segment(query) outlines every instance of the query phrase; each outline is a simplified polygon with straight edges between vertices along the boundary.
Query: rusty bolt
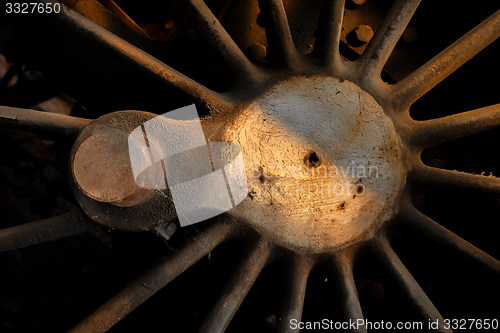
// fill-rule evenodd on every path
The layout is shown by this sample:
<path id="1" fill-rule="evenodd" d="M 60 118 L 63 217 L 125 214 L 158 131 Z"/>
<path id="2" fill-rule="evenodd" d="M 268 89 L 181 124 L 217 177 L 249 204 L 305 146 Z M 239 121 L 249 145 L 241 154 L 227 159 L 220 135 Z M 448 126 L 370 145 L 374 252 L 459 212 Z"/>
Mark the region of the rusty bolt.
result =
<path id="1" fill-rule="evenodd" d="M 355 35 L 357 40 L 361 43 L 368 43 L 371 39 L 373 37 L 374 33 L 371 27 L 366 25 L 360 25 L 355 31 Z"/>
<path id="2" fill-rule="evenodd" d="M 422 207 L 425 203 L 426 199 L 425 194 L 421 193 L 420 192 L 413 200 L 413 204 L 417 207 Z"/>
<path id="3" fill-rule="evenodd" d="M 415 42 L 418 38 L 418 34 L 419 36 L 417 29 L 413 27 L 407 27 L 403 33 L 402 37 L 405 42 L 407 43 L 411 43 Z"/>
<path id="4" fill-rule="evenodd" d="M 351 0 L 351 1 L 354 5 L 359 6 L 365 3 L 368 0 Z"/>
<path id="5" fill-rule="evenodd" d="M 384 297 L 385 293 L 385 291 L 382 285 L 378 283 L 373 282 L 371 287 L 370 289 L 370 293 L 375 299 L 380 300 Z"/>
<path id="6" fill-rule="evenodd" d="M 246 52 L 250 60 L 256 62 L 260 62 L 264 61 L 267 55 L 267 50 L 265 46 L 259 43 L 255 43 L 246 50 Z"/>
<path id="7" fill-rule="evenodd" d="M 175 21 L 173 20 L 166 20 L 163 25 L 164 29 L 168 31 L 173 30 L 175 29 L 177 25 Z"/>

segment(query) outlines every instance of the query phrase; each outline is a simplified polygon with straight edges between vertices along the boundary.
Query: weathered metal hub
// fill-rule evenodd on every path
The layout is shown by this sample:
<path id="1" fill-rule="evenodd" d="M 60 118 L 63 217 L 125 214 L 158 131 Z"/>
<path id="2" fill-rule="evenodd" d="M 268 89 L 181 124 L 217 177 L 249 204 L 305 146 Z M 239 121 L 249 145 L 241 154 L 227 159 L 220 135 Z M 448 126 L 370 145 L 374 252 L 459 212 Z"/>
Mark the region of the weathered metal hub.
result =
<path id="1" fill-rule="evenodd" d="M 83 140 L 79 145 L 76 151 L 73 161 L 73 173 L 75 182 L 80 190 L 91 198 L 101 202 L 107 202 L 118 206 L 129 207 L 140 203 L 151 196 L 152 192 L 137 185 L 132 172 L 129 154 L 128 143 L 129 134 L 123 130 L 112 128 L 103 128 L 92 133 Z"/>
<path id="2" fill-rule="evenodd" d="M 249 185 L 249 198 L 234 209 L 234 213 L 244 218 L 257 227 L 264 230 L 277 242 L 286 246 L 304 247 L 315 252 L 347 245 L 361 238 L 368 237 L 385 221 L 392 217 L 396 209 L 396 200 L 405 182 L 405 175 L 402 159 L 402 150 L 392 122 L 377 102 L 367 93 L 351 82 L 329 77 L 296 77 L 275 86 L 264 96 L 243 111 L 222 130 L 223 140 L 239 144 L 244 157 Z"/>
<path id="3" fill-rule="evenodd" d="M 107 227 L 130 231 L 138 231 L 152 229 L 175 218 L 175 211 L 169 191 L 144 189 L 137 185 L 132 173 L 128 146 L 128 135 L 138 126 L 155 117 L 154 114 L 137 111 L 121 111 L 108 114 L 94 121 L 83 130 L 76 141 L 71 153 L 70 164 L 70 183 L 73 188 L 75 196 L 83 210 L 95 221 Z"/>
<path id="4" fill-rule="evenodd" d="M 368 237 L 398 210 L 395 203 L 405 183 L 405 175 L 400 144 L 392 123 L 379 104 L 367 93 L 351 82 L 329 77 L 294 77 L 276 85 L 269 92 L 221 126 L 212 137 L 218 140 L 239 144 L 244 157 L 250 193 L 247 199 L 230 212 L 264 231 L 277 243 L 286 246 L 301 247 L 316 252 L 344 246 Z M 133 128 L 155 116 L 135 111 L 114 113 L 100 118 L 83 131 L 72 153 L 71 169 L 78 198 L 86 212 L 97 221 L 111 227 L 129 230 L 148 229 L 173 218 L 172 211 L 162 212 L 163 207 L 173 207 L 167 192 L 140 189 L 133 179 L 127 147 L 127 138 Z M 147 210 L 156 212 L 155 216 L 141 217 L 136 214 Z M 130 219 L 122 220 L 122 214 L 130 214 Z"/>

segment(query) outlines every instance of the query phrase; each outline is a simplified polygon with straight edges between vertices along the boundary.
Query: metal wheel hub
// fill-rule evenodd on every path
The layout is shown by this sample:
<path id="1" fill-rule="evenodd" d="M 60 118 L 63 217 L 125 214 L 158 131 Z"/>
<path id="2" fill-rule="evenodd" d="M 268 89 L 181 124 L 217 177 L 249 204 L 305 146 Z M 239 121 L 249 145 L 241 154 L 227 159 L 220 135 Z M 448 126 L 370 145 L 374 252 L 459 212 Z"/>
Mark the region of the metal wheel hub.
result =
<path id="1" fill-rule="evenodd" d="M 153 190 L 142 188 L 137 184 L 132 172 L 128 147 L 128 136 L 138 126 L 155 117 L 154 114 L 137 111 L 121 111 L 105 115 L 95 120 L 82 131 L 72 149 L 70 161 L 70 180 L 75 196 L 85 212 L 97 222 L 108 227 L 129 231 L 138 231 L 151 229 L 174 218 L 175 214 L 171 197 L 168 191 Z"/>
<path id="2" fill-rule="evenodd" d="M 282 244 L 303 247 L 316 251 L 337 247 L 351 243 L 361 236 L 369 236 L 385 221 L 392 217 L 396 209 L 395 201 L 405 182 L 401 148 L 391 120 L 385 115 L 381 106 L 367 93 L 351 82 L 331 77 L 316 76 L 292 78 L 275 86 L 261 98 L 252 104 L 227 125 L 222 136 L 224 140 L 240 145 L 245 160 L 251 200 L 246 200 L 235 208 L 236 213 L 273 236 L 276 242 Z"/>
<path id="3" fill-rule="evenodd" d="M 127 1 L 80 0 L 58 13 L 36 17 L 12 13 L 0 22 L 0 93 L 0 122 L 5 160 L 0 163 L 0 203 L 3 210 L 0 251 L 12 251 L 1 274 L 0 322 L 8 330 L 90 332 L 123 331 L 158 331 L 158 327 L 185 332 L 298 332 L 301 323 L 330 322 L 354 332 L 399 329 L 450 332 L 458 319 L 467 317 L 468 330 L 498 328 L 498 279 L 500 263 L 494 222 L 500 196 L 500 169 L 485 142 L 497 142 L 500 125 L 500 102 L 490 79 L 496 77 L 500 35 L 500 11 L 497 4 L 464 7 L 424 2 L 415 16 L 420 0 L 367 1 L 324 0 L 320 1 L 207 1 L 203 0 L 149 1 L 146 6 Z M 242 151 L 249 188 L 240 204 L 209 221 L 183 228 L 167 184 L 168 161 L 155 168 L 142 167 L 150 162 L 139 160 L 134 177 L 128 161 L 135 151 L 129 140 L 137 128 L 137 149 L 146 146 L 150 157 L 173 145 L 167 140 L 151 144 L 143 124 L 160 114 L 194 102 L 210 149 L 218 142 L 237 144 Z M 208 199 L 220 193 L 234 195 L 225 172 L 224 183 L 218 179 Z M 65 171 L 68 147 L 77 139 L 69 155 L 69 182 L 74 194 L 68 193 Z M 179 170 L 190 176 L 193 163 L 183 159 Z M 89 308 L 106 298 L 110 299 L 89 315 Z M 147 110 L 151 112 L 123 111 L 103 115 L 103 110 Z M 188 211 L 200 204 L 194 200 L 185 206 Z M 17 130 L 35 132 L 31 136 L 18 135 Z M 151 231 L 133 237 L 124 232 Z M 189 193 L 206 194 L 200 186 Z M 466 64 L 490 44 L 488 51 Z M 471 30 L 460 37 L 462 26 Z M 145 302 L 144 307 L 121 321 Z M 133 272 L 151 267 L 138 276 Z M 76 325 L 73 319 L 86 317 Z"/>

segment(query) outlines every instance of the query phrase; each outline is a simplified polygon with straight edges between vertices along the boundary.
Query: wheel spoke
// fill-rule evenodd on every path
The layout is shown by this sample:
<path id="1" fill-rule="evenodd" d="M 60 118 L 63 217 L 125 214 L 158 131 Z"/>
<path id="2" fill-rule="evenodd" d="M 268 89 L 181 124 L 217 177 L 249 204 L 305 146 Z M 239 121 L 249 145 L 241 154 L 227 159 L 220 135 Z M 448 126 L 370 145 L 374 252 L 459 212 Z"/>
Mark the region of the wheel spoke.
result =
<path id="1" fill-rule="evenodd" d="M 425 148 L 445 142 L 465 137 L 499 127 L 500 125 L 500 104 L 494 105 L 433 120 L 415 122 L 413 126 L 414 130 L 411 141 Z"/>
<path id="2" fill-rule="evenodd" d="M 282 0 L 260 0 L 259 3 L 261 10 L 270 20 L 270 25 L 266 25 L 266 32 L 271 52 L 274 45 L 276 48 L 276 56 L 280 58 L 287 67 L 294 68 L 298 67 L 299 63 L 299 55 L 293 41 L 287 17 Z"/>
<path id="3" fill-rule="evenodd" d="M 213 91 L 182 74 L 152 56 L 82 16 L 69 8 L 66 8 L 53 16 L 57 20 L 77 36 L 101 48 L 114 57 L 130 65 L 169 88 L 177 92 L 183 97 L 205 106 L 211 109 L 226 108 L 230 108 L 230 104 L 222 94 Z M 50 1 L 42 0 L 38 0 L 43 2 L 50 3 Z"/>
<path id="4" fill-rule="evenodd" d="M 500 36 L 500 9 L 453 44 L 440 53 L 406 78 L 393 86 L 393 96 L 395 105 L 402 103 L 405 109 L 415 102 L 419 98 L 448 76 Z"/>
<path id="5" fill-rule="evenodd" d="M 0 230 L 0 251 L 6 251 L 25 247 L 74 235 L 82 233 L 96 228 L 92 221 L 88 218 L 78 209 L 74 209 L 64 214 L 54 217 L 36 221 Z"/>
<path id="6" fill-rule="evenodd" d="M 256 79 L 257 73 L 257 69 L 249 60 L 234 41 L 208 7 L 203 0 L 183 0 L 179 2 L 187 12 L 191 21 L 196 26 L 197 30 L 203 37 L 222 57 L 237 79 L 248 81 L 250 79 Z"/>
<path id="7" fill-rule="evenodd" d="M 423 236 L 432 240 L 437 244 L 441 245 L 465 258 L 473 261 L 488 269 L 500 275 L 500 261 L 492 257 L 436 222 L 422 213 L 408 200 L 407 200 L 398 216 L 398 220 L 402 223 Z"/>
<path id="8" fill-rule="evenodd" d="M 223 332 L 227 327 L 246 296 L 250 289 L 269 259 L 271 249 L 269 243 L 260 243 L 247 254 L 245 259 L 241 262 L 232 275 L 226 285 L 220 297 L 211 310 L 201 328 L 199 332 Z"/>
<path id="9" fill-rule="evenodd" d="M 288 273 L 288 280 L 285 289 L 284 297 L 280 315 L 278 320 L 277 329 L 277 333 L 294 332 L 299 332 L 299 329 L 292 329 L 290 326 L 290 321 L 294 319 L 300 322 L 302 315 L 307 282 L 309 274 L 311 268 L 311 264 L 303 258 L 294 258 Z"/>
<path id="10" fill-rule="evenodd" d="M 452 330 L 444 328 L 444 320 L 429 298 L 427 296 L 393 250 L 386 239 L 379 239 L 376 244 L 376 253 L 384 266 L 385 266 L 396 282 L 403 290 L 406 295 L 423 317 L 432 321 L 438 320 L 439 324 L 439 328 L 435 332 L 452 332 Z"/>
<path id="11" fill-rule="evenodd" d="M 162 288 L 189 268 L 210 252 L 230 235 L 231 230 L 228 225 L 220 223 L 212 226 L 186 243 L 185 245 L 170 255 L 159 262 L 122 290 L 93 313 L 68 332 L 91 332 L 96 333 L 105 332 L 123 318 Z"/>
<path id="12" fill-rule="evenodd" d="M 3 106 L 0 106 L 0 127 L 30 131 L 41 134 L 53 134 L 64 135 L 70 137 L 76 137 L 84 127 L 88 125 L 93 120 L 46 112 L 25 109 L 21 109 Z"/>
<path id="13" fill-rule="evenodd" d="M 410 178 L 419 185 L 432 188 L 445 189 L 449 191 L 464 193 L 471 195 L 478 195 L 500 197 L 500 178 L 491 176 L 475 175 L 463 172 L 452 170 L 447 170 L 430 167 L 422 164 L 413 170 L 409 175 Z"/>
<path id="14" fill-rule="evenodd" d="M 420 0 L 396 0 L 393 5 L 371 40 L 360 58 L 360 78 L 365 78 L 373 80 L 380 77 L 383 68 L 395 46 L 420 3 Z"/>
<path id="15" fill-rule="evenodd" d="M 344 321 L 348 322 L 353 321 L 355 322 L 359 319 L 364 319 L 353 275 L 352 266 L 352 260 L 349 258 L 336 258 L 335 265 L 335 270 L 336 280 L 339 285 L 340 299 L 342 303 L 341 305 L 344 312 Z M 367 332 L 366 327 L 360 326 L 358 329 L 350 330 L 352 332 Z"/>
<path id="16" fill-rule="evenodd" d="M 322 59 L 326 66 L 333 68 L 336 75 L 339 71 L 338 68 L 340 66 L 342 59 L 340 55 L 339 47 L 345 4 L 345 0 L 324 0 L 322 4 L 317 37 L 314 46 L 313 53 L 318 55 Z"/>

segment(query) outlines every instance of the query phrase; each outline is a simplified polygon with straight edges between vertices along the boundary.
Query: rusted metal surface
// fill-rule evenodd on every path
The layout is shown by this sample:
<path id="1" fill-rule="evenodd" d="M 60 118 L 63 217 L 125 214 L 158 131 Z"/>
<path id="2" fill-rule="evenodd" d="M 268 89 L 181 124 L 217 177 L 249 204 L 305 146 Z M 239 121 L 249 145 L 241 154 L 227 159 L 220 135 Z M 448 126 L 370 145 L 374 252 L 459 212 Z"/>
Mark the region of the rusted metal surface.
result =
<path id="1" fill-rule="evenodd" d="M 267 53 L 267 48 L 263 45 L 259 43 L 255 43 L 255 44 L 248 48 L 246 51 L 247 56 L 253 61 L 256 62 L 262 62 L 266 59 Z"/>
<path id="2" fill-rule="evenodd" d="M 224 332 L 262 270 L 275 258 L 289 260 L 288 294 L 284 298 L 277 326 L 279 332 L 292 332 L 287 323 L 292 319 L 301 319 L 308 278 L 313 266 L 327 264 L 334 276 L 344 320 L 356 320 L 364 317 L 353 273 L 357 257 L 373 252 L 416 310 L 426 319 L 443 321 L 442 316 L 391 247 L 391 230 L 411 229 L 496 273 L 500 272 L 500 261 L 478 249 L 420 212 L 413 205 L 411 198 L 420 187 L 439 187 L 498 198 L 500 191 L 500 179 L 435 168 L 422 164 L 421 155 L 426 147 L 500 127 L 498 105 L 438 119 L 419 122 L 409 117 L 409 106 L 499 36 L 500 12 L 495 13 L 459 40 L 405 79 L 392 85 L 382 82 L 382 71 L 421 1 L 396 0 L 382 22 L 376 18 L 368 24 L 375 32 L 373 38 L 359 31 L 358 40 L 368 44 L 355 50 L 361 55 L 357 61 L 346 61 L 339 50 L 354 22 L 342 25 L 341 20 L 355 15 L 344 11 L 344 1 L 324 1 L 315 47 L 311 55 L 305 55 L 297 50 L 283 2 L 278 0 L 260 1 L 260 8 L 268 17 L 266 28 L 268 44 L 255 43 L 257 50 L 247 52 L 255 63 L 251 62 L 202 0 L 186 0 L 181 3 L 198 32 L 216 51 L 228 68 L 235 83 L 233 89 L 223 94 L 211 90 L 72 11 L 57 17 L 62 25 L 109 54 L 141 69 L 145 75 L 213 113 L 204 119 L 207 140 L 238 143 L 244 156 L 250 192 L 244 201 L 199 235 L 188 241 L 73 328 L 72 332 L 105 332 L 225 240 L 236 237 L 236 230 L 253 241 L 206 318 L 201 331 Z M 153 230 L 175 220 L 176 216 L 168 190 L 143 190 L 131 179 L 125 140 L 132 130 L 155 115 L 138 111 L 112 112 L 93 121 L 1 107 L 0 125 L 11 128 L 78 136 L 70 156 L 70 181 L 76 200 L 86 214 L 104 227 L 128 231 Z M 0 231 L 3 249 L 8 250 L 88 230 L 88 224 L 66 222 L 74 213 L 60 217 Z M 362 191 L 338 194 L 325 193 L 324 174 L 336 166 L 339 179 L 362 187 Z M 376 167 L 377 174 L 370 177 L 346 174 L 349 166 L 353 166 Z M 290 184 L 313 192 L 285 194 L 285 187 Z M 356 10 L 365 11 L 374 5 L 356 0 Z M 301 176 L 286 173 L 298 169 Z M 271 193 L 278 185 L 281 193 Z M 437 332 L 450 332 L 441 326 Z"/>
<path id="3" fill-rule="evenodd" d="M 366 3 L 367 0 L 348 0 L 354 4 L 359 6 L 365 3 Z"/>
<path id="4" fill-rule="evenodd" d="M 202 0 L 183 0 L 178 2 L 185 10 L 191 18 L 191 21 L 195 26 L 199 32 L 212 47 L 220 54 L 227 65 L 233 73 L 234 77 L 238 80 L 244 80 L 248 85 L 251 81 L 255 81 L 258 74 L 258 70 L 243 53 L 226 31 L 207 6 Z"/>
<path id="5" fill-rule="evenodd" d="M 482 22 L 469 32 L 418 69 L 409 76 L 392 87 L 393 103 L 399 104 L 399 107 L 408 107 L 428 91 L 451 74 L 458 68 L 500 37 L 500 9 Z"/>
<path id="6" fill-rule="evenodd" d="M 118 18 L 118 22 L 124 23 L 132 29 L 139 34 L 143 36 L 149 37 L 145 31 L 132 19 L 131 19 L 129 15 L 125 12 L 112 0 L 104 0 L 100 3 Z M 110 17 L 106 17 L 103 21 L 105 22 L 114 21 L 114 18 Z M 75 6 L 74 10 L 78 11 L 81 9 Z M 99 5 L 99 3 L 95 3 L 95 7 Z M 97 20 L 88 18 L 95 22 Z M 119 31 L 124 29 L 116 29 Z M 109 30 L 111 29 L 106 29 Z"/>
<path id="7" fill-rule="evenodd" d="M 293 246 L 319 252 L 342 247 L 369 236 L 380 227 L 380 223 L 391 218 L 397 208 L 398 197 L 405 183 L 402 149 L 390 119 L 384 115 L 381 107 L 368 95 L 351 82 L 319 77 L 314 78 L 298 77 L 274 86 L 270 93 L 262 97 L 214 135 L 224 141 L 236 143 L 241 147 L 245 162 L 250 193 L 254 193 L 252 200 L 246 200 L 234 209 L 234 214 L 243 217 L 284 246 Z M 309 155 L 312 150 L 321 162 L 309 167 L 304 162 L 304 157 Z"/>
<path id="8" fill-rule="evenodd" d="M 25 247 L 81 233 L 95 229 L 98 226 L 90 219 L 78 208 L 67 213 L 54 217 L 0 230 L 0 251 L 6 251 Z"/>
<path id="9" fill-rule="evenodd" d="M 80 38 L 84 38 L 97 47 L 102 48 L 111 55 L 140 70 L 151 80 L 155 80 L 159 83 L 194 101 L 207 106 L 211 110 L 223 109 L 227 107 L 227 102 L 223 96 L 209 89 L 185 76 L 169 66 L 96 24 L 74 11 L 70 10 L 67 7 L 64 12 L 59 14 L 54 14 L 54 18 L 64 26 Z"/>
<path id="10" fill-rule="evenodd" d="M 261 11 L 268 15 L 268 19 L 271 23 L 267 27 L 266 35 L 270 44 L 277 46 L 276 49 L 277 56 L 282 60 L 282 63 L 291 68 L 296 68 L 300 67 L 299 54 L 294 44 L 284 6 L 282 1 L 270 0 L 263 0 L 261 7 Z"/>
<path id="11" fill-rule="evenodd" d="M 72 137 L 76 137 L 85 126 L 89 124 L 92 120 L 73 117 L 40 111 L 21 109 L 3 106 L 0 106 L 0 127 L 4 127 L 9 128 L 35 132 L 41 134 L 54 134 Z"/>
<path id="12" fill-rule="evenodd" d="M 361 307 L 353 274 L 353 251 L 346 251 L 346 252 L 334 258 L 332 267 L 334 276 L 338 284 L 338 289 L 342 303 L 343 317 L 346 322 L 350 320 L 365 320 Z M 362 326 L 355 329 L 349 328 L 347 331 L 355 333 L 362 333 L 367 332 L 366 327 Z"/>
<path id="13" fill-rule="evenodd" d="M 363 75 L 369 77 L 376 77 L 380 76 L 383 67 L 386 63 L 396 44 L 416 10 L 421 1 L 417 0 L 413 1 L 401 0 L 395 2 L 377 30 L 372 42 L 367 46 L 360 59 L 361 63 L 360 70 Z"/>
<path id="14" fill-rule="evenodd" d="M 230 226 L 226 224 L 219 224 L 206 230 L 203 234 L 196 237 L 188 242 L 169 257 L 162 260 L 138 278 L 118 294 L 73 328 L 68 332 L 105 332 L 164 286 L 184 272 L 188 268 L 210 252 L 214 248 L 226 239 L 232 232 Z"/>
<path id="15" fill-rule="evenodd" d="M 137 184 L 132 171 L 130 160 L 128 145 L 128 140 L 129 134 L 118 129 L 104 129 L 92 133 L 79 144 L 73 159 L 73 174 L 77 185 L 82 192 L 93 199 L 102 202 L 107 202 L 119 206 L 128 207 L 136 205 L 151 197 L 153 191 L 142 188 Z"/>
<path id="16" fill-rule="evenodd" d="M 356 4 L 351 0 L 345 0 L 345 8 L 343 12 L 343 19 L 342 28 L 339 32 L 339 46 L 349 52 L 348 53 L 344 52 L 343 56 L 351 60 L 357 60 L 364 52 L 368 45 L 369 44 L 356 42 L 355 38 L 353 43 L 352 35 L 358 26 L 363 25 L 369 26 L 373 31 L 377 31 L 384 17 L 382 13 L 386 13 L 387 9 L 389 9 L 389 3 L 378 3 L 375 1 L 367 1 L 360 5 Z M 382 12 L 380 10 L 385 7 Z"/>
<path id="17" fill-rule="evenodd" d="M 326 67 L 331 68 L 332 72 L 340 73 L 340 68 L 342 67 L 343 63 L 340 52 L 340 44 L 342 27 L 345 7 L 345 0 L 339 1 L 323 1 L 318 26 L 319 27 L 314 47 L 312 53 L 325 63 Z"/>
<path id="18" fill-rule="evenodd" d="M 356 28 L 355 32 L 356 38 L 359 42 L 364 43 L 368 43 L 372 38 L 374 33 L 372 28 L 366 25 L 362 25 L 357 28 Z"/>
<path id="19" fill-rule="evenodd" d="M 481 266 L 500 275 L 500 261 L 494 258 L 439 224 L 419 211 L 408 197 L 408 192 L 403 196 L 404 203 L 401 211 L 398 215 L 398 222 L 402 222 L 403 226 L 419 234 L 426 239 L 430 239 L 439 244 L 447 250 Z"/>
<path id="20" fill-rule="evenodd" d="M 240 264 L 236 268 L 221 294 L 219 299 L 212 308 L 211 312 L 207 316 L 199 332 L 223 332 L 227 327 L 246 296 L 255 281 L 268 261 L 271 253 L 271 249 L 272 245 L 266 242 L 261 242 L 256 244 L 242 260 Z"/>
<path id="21" fill-rule="evenodd" d="M 406 28 L 402 35 L 402 39 L 407 43 L 413 43 L 417 41 L 418 39 L 419 34 L 417 29 L 414 27 L 410 27 L 410 26 Z"/>
<path id="22" fill-rule="evenodd" d="M 281 307 L 281 312 L 278 321 L 276 331 L 280 333 L 283 332 L 299 332 L 299 329 L 292 330 L 290 327 L 290 321 L 294 319 L 300 321 L 301 319 L 304 305 L 304 301 L 306 290 L 307 281 L 314 261 L 306 256 L 297 255 L 291 258 L 287 268 L 287 279 L 285 282 L 286 289 L 287 291 L 284 296 Z"/>
<path id="23" fill-rule="evenodd" d="M 448 170 L 427 166 L 420 162 L 419 162 L 409 175 L 412 181 L 419 182 L 421 186 L 424 186 L 432 188 L 447 188 L 458 192 L 492 197 L 497 199 L 500 195 L 500 179 L 494 176 L 478 175 L 452 170 Z"/>
<path id="24" fill-rule="evenodd" d="M 413 304 L 417 311 L 423 315 L 425 319 L 432 321 L 438 321 L 439 325 L 435 332 L 444 333 L 454 332 L 449 327 L 445 327 L 444 319 L 418 284 L 411 274 L 406 268 L 392 248 L 386 239 L 379 239 L 376 243 L 374 250 L 379 257 L 382 264 L 383 264 L 393 277 L 395 282 L 400 285 L 401 290 L 405 295 Z"/>
<path id="25" fill-rule="evenodd" d="M 128 136 L 134 129 L 156 115 L 137 111 L 122 111 L 106 115 L 96 120 L 81 132 L 72 150 L 70 161 L 70 183 L 83 210 L 97 222 L 106 226 L 122 230 L 135 231 L 151 230 L 160 225 L 170 222 L 176 216 L 169 190 L 149 190 L 138 187 L 133 177 L 128 150 Z M 92 140 L 89 147 L 84 146 L 88 139 Z M 111 186 L 110 180 L 116 181 L 115 186 Z M 91 139 L 94 134 L 96 139 Z"/>
<path id="26" fill-rule="evenodd" d="M 414 129 L 412 143 L 417 145 L 422 148 L 426 148 L 432 145 L 473 135 L 485 130 L 494 129 L 500 127 L 500 104 L 490 106 L 437 119 L 418 122 L 413 123 Z"/>

